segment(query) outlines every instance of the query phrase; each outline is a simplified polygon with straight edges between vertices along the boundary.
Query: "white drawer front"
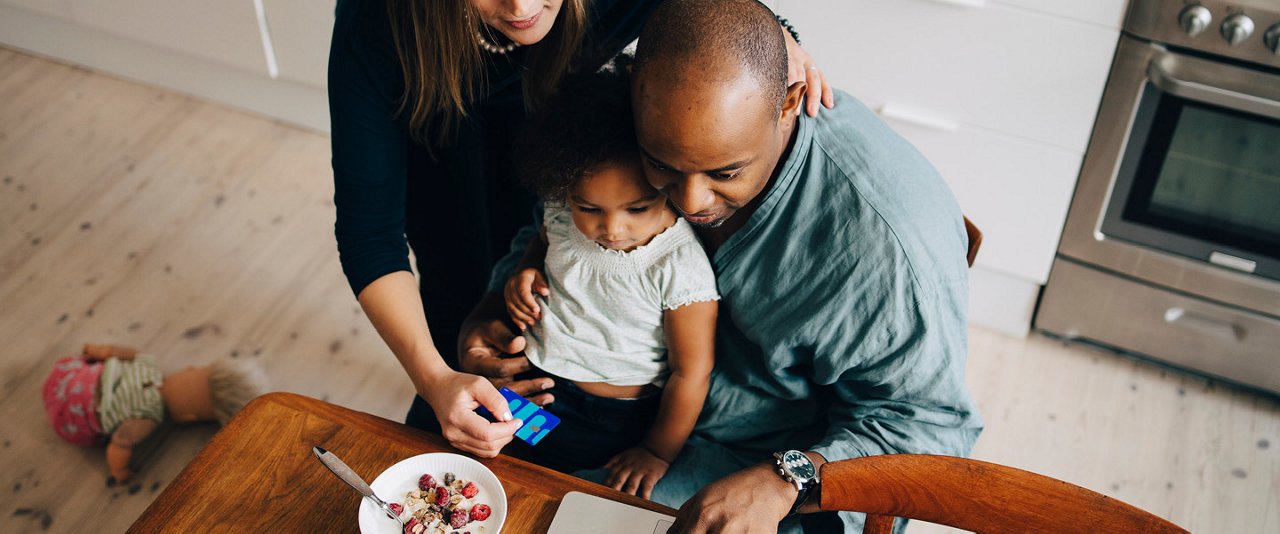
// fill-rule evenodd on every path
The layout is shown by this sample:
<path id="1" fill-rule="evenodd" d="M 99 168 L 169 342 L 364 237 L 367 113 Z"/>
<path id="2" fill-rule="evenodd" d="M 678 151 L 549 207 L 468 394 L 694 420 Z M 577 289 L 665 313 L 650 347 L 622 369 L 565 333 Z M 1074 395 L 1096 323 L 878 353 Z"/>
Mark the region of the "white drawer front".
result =
<path id="1" fill-rule="evenodd" d="M 881 115 L 891 127 L 915 145 L 947 180 L 962 210 L 984 232 L 984 240 L 975 262 L 981 265 L 1043 284 L 1047 279 L 1081 163 L 1083 154 L 1040 143 L 967 126 L 933 122 L 927 116 L 920 120 L 909 111 L 900 112 L 870 100 L 863 101 L 873 109 L 882 110 Z"/>
<path id="2" fill-rule="evenodd" d="M 1197 371 L 1280 393 L 1280 320 L 1136 282 L 1070 261 L 1060 259 L 1054 262 L 1053 282 L 1045 290 L 1036 320 L 1036 328 L 1071 338 L 1083 338 L 1146 355 Z"/>
<path id="3" fill-rule="evenodd" d="M 987 2 L 980 7 L 963 7 L 932 0 L 853 0 L 838 2 L 783 1 L 779 10 L 800 30 L 806 49 L 815 56 L 835 87 L 883 102 L 926 110 L 953 120 L 1081 152 L 1085 150 L 1118 37 L 1118 31 L 1094 24 L 1047 15 L 1019 7 Z"/>
<path id="4" fill-rule="evenodd" d="M 263 74 L 267 73 L 267 63 L 254 4 L 251 0 L 233 2 L 189 0 L 71 0 L 71 13 L 74 21 L 85 26 L 100 29 L 147 44 Z"/>

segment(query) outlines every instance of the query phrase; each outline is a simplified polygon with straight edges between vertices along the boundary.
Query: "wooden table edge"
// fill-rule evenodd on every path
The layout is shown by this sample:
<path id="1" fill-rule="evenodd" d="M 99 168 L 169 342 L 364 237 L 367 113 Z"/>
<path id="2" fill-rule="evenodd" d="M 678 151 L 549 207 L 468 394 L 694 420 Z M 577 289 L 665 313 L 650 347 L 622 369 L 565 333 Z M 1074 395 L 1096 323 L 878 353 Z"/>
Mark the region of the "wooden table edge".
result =
<path id="1" fill-rule="evenodd" d="M 252 424 L 253 415 L 269 404 L 277 404 L 297 411 L 315 414 L 348 425 L 353 425 L 382 439 L 394 440 L 409 447 L 423 448 L 423 452 L 452 452 L 473 458 L 491 469 L 490 463 L 511 463 L 516 468 L 533 470 L 541 476 L 557 479 L 570 485 L 582 486 L 574 490 L 673 516 L 677 510 L 608 487 L 504 455 L 494 459 L 479 458 L 451 447 L 441 436 L 375 415 L 347 408 L 295 393 L 283 392 L 272 392 L 254 399 L 209 441 L 133 523 L 128 532 L 156 532 L 165 525 L 166 510 L 177 509 L 191 489 L 217 467 L 211 460 L 218 457 L 233 444 L 234 435 L 241 426 Z"/>

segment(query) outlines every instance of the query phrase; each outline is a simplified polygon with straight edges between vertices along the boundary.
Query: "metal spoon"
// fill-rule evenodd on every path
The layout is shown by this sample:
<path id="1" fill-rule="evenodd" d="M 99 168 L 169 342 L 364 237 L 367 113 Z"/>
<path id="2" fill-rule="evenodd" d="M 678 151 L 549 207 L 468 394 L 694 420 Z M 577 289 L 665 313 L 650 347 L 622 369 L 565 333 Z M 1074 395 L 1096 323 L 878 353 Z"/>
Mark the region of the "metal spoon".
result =
<path id="1" fill-rule="evenodd" d="M 402 532 L 406 523 L 391 508 L 388 503 L 375 495 L 367 483 L 337 456 L 318 446 L 313 446 L 313 452 L 322 463 L 336 476 L 354 489 L 364 497 L 371 500 L 389 516 L 400 523 Z"/>

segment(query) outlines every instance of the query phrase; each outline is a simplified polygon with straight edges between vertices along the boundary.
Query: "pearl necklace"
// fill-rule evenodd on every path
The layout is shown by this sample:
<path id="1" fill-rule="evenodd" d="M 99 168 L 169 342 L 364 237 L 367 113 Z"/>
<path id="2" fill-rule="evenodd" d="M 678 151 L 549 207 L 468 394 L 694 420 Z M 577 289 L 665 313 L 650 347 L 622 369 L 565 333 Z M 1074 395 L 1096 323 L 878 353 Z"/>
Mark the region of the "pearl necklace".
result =
<path id="1" fill-rule="evenodd" d="M 479 28 L 475 28 L 473 31 L 478 44 L 486 51 L 493 54 L 506 54 L 517 48 L 521 44 L 514 42 L 512 42 L 506 45 L 501 46 L 493 44 L 487 39 L 485 37 Z"/>

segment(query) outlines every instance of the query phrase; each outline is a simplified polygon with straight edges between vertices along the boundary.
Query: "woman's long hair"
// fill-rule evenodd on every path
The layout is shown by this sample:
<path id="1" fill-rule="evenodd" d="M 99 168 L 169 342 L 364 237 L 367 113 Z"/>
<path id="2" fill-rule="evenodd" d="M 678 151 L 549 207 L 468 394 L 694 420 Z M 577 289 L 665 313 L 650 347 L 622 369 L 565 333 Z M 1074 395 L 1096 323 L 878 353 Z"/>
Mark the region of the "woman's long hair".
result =
<path id="1" fill-rule="evenodd" d="M 396 49 L 405 83 L 399 113 L 407 112 L 410 133 L 416 141 L 442 146 L 450 144 L 458 126 L 468 115 L 467 106 L 486 93 L 485 64 L 486 57 L 473 32 L 483 24 L 468 0 L 388 0 L 391 36 Z M 535 109 L 554 93 L 561 79 L 569 70 L 581 43 L 586 24 L 586 0 L 564 0 L 553 27 L 543 40 L 529 47 L 523 89 L 526 108 Z"/>

